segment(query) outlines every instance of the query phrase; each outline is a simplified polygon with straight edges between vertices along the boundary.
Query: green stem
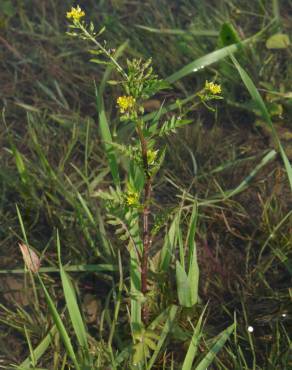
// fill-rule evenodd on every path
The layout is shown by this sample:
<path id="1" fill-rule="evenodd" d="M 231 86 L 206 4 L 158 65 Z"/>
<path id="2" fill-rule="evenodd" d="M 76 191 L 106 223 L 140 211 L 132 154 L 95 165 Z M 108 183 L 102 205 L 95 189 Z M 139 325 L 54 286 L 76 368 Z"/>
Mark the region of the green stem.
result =
<path id="1" fill-rule="evenodd" d="M 87 37 L 89 39 L 106 55 L 115 66 L 119 73 L 127 80 L 128 80 L 128 77 L 126 73 L 123 69 L 119 64 L 106 49 L 106 48 L 103 47 L 101 43 L 96 40 L 87 30 L 83 25 L 82 23 L 78 21 L 77 25 L 83 32 Z"/>

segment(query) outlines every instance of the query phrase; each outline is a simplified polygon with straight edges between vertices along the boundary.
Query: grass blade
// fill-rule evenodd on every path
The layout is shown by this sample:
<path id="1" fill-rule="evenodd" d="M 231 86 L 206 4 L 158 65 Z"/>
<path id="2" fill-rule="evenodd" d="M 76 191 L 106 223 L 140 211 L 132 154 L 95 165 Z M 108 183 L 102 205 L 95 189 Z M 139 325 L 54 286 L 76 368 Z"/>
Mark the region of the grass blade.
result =
<path id="1" fill-rule="evenodd" d="M 106 83 L 113 68 L 110 64 L 107 68 L 104 73 L 99 89 L 95 85 L 96 105 L 99 118 L 99 124 L 101 136 L 104 143 L 104 147 L 106 152 L 109 165 L 113 179 L 114 183 L 117 187 L 120 187 L 120 180 L 118 168 L 118 164 L 116 156 L 113 148 L 111 144 L 112 140 L 113 142 L 108 121 L 106 115 L 104 105 L 103 95 Z M 114 56 L 115 60 L 122 54 L 128 43 L 126 42 L 119 47 Z"/>
<path id="2" fill-rule="evenodd" d="M 79 308 L 77 302 L 76 294 L 69 277 L 62 266 L 61 259 L 60 242 L 59 235 L 57 232 L 57 246 L 60 272 L 64 294 L 69 314 L 78 342 L 82 348 L 82 352 L 89 362 L 89 351 L 87 337 L 87 333 Z"/>
<path id="3" fill-rule="evenodd" d="M 45 337 L 37 346 L 33 351 L 33 356 L 36 363 L 37 363 L 40 358 L 41 358 L 48 348 L 51 343 L 52 339 L 56 332 L 56 326 L 54 325 L 50 330 L 48 334 Z M 20 364 L 18 368 L 29 368 L 32 362 L 32 360 L 31 356 L 29 356 Z"/>
<path id="4" fill-rule="evenodd" d="M 156 359 L 158 355 L 167 336 L 171 330 L 172 325 L 176 315 L 178 308 L 177 306 L 173 305 L 170 309 L 168 318 L 164 326 L 155 350 L 148 364 L 147 369 L 148 370 L 150 370 L 154 364 Z"/>
<path id="5" fill-rule="evenodd" d="M 218 31 L 212 30 L 195 29 L 191 28 L 186 30 L 180 29 L 173 29 L 163 28 L 159 29 L 142 25 L 136 25 L 136 27 L 142 29 L 151 33 L 165 34 L 176 35 L 183 35 L 187 34 L 195 36 L 212 37 L 218 37 L 219 33 Z"/>
<path id="6" fill-rule="evenodd" d="M 189 281 L 188 276 L 183 267 L 179 261 L 176 261 L 176 279 L 177 287 L 178 299 L 181 306 L 188 307 L 192 307 L 192 303 L 190 295 L 190 290 L 192 289 Z"/>
<path id="7" fill-rule="evenodd" d="M 184 67 L 167 78 L 166 77 L 166 82 L 173 83 L 179 80 L 189 74 L 195 72 L 221 60 L 233 53 L 234 53 L 244 46 L 252 42 L 255 42 L 260 36 L 266 32 L 274 22 L 274 20 L 265 27 L 251 37 L 242 41 L 242 42 L 233 44 L 214 51 L 190 63 Z"/>
<path id="8" fill-rule="evenodd" d="M 166 82 L 173 83 L 192 73 L 202 69 L 225 58 L 232 53 L 236 52 L 242 47 L 243 43 L 237 43 L 231 45 L 212 52 L 202 57 L 195 60 L 184 67 L 170 76 L 166 78 Z"/>
<path id="9" fill-rule="evenodd" d="M 201 330 L 202 322 L 205 311 L 207 306 L 206 306 L 203 311 L 200 317 L 194 330 L 192 338 L 185 358 L 183 363 L 182 370 L 191 370 L 193 362 L 197 353 L 198 346 L 202 335 Z"/>
<path id="10" fill-rule="evenodd" d="M 240 65 L 234 56 L 231 55 L 231 58 L 241 77 L 254 102 L 258 108 L 262 116 L 262 117 L 269 127 L 271 131 L 274 141 L 279 150 L 281 156 L 285 167 L 290 185 L 292 191 L 292 169 L 291 164 L 286 154 L 280 141 L 269 114 L 264 102 L 256 87 L 251 79 L 247 73 Z"/>
<path id="11" fill-rule="evenodd" d="M 81 370 L 74 351 L 70 338 L 68 334 L 60 316 L 47 290 L 40 276 L 38 275 L 41 286 L 45 295 L 45 299 L 46 299 L 49 309 L 59 333 L 61 337 L 67 352 L 72 361 L 74 365 L 76 370 Z"/>
<path id="12" fill-rule="evenodd" d="M 160 268 L 161 270 L 166 271 L 167 271 L 171 262 L 171 260 L 177 239 L 178 232 L 180 219 L 181 215 L 181 212 L 178 212 L 175 216 L 168 231 L 166 235 L 161 253 Z"/>
<path id="13" fill-rule="evenodd" d="M 225 343 L 232 333 L 235 327 L 235 324 L 233 324 L 230 326 L 221 333 L 218 340 L 215 343 L 211 349 L 208 353 L 203 359 L 196 367 L 195 369 L 198 370 L 206 370 L 208 367 L 213 361 L 216 355 L 223 347 Z"/>
<path id="14" fill-rule="evenodd" d="M 111 144 L 112 138 L 110 130 L 105 111 L 103 97 L 100 93 L 97 87 L 95 85 L 96 102 L 99 119 L 99 124 L 101 136 L 104 143 L 104 146 L 110 168 L 114 183 L 118 187 L 120 187 L 120 180 L 118 168 L 117 159 L 113 148 Z"/>

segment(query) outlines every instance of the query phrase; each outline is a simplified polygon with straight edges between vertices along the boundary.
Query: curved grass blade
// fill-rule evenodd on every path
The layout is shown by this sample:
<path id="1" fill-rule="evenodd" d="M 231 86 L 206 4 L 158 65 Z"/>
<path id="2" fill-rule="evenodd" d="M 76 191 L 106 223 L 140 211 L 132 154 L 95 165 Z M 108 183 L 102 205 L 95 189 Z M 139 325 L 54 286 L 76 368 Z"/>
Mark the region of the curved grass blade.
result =
<path id="1" fill-rule="evenodd" d="M 208 353 L 203 359 L 195 368 L 197 370 L 206 370 L 208 367 L 213 361 L 216 355 L 223 347 L 225 343 L 232 333 L 235 328 L 235 324 L 232 324 L 220 334 L 219 338 Z"/>
<path id="2" fill-rule="evenodd" d="M 285 167 L 290 185 L 291 190 L 292 192 L 292 169 L 291 164 L 289 160 L 281 143 L 276 130 L 273 124 L 267 109 L 263 100 L 256 87 L 251 79 L 247 73 L 240 65 L 236 59 L 232 54 L 231 58 L 241 77 L 254 102 L 258 108 L 262 116 L 262 117 L 269 127 L 274 141 L 279 150 L 281 156 Z"/>
<path id="3" fill-rule="evenodd" d="M 242 41 L 243 42 L 236 43 L 219 49 L 207 54 L 206 55 L 195 60 L 184 67 L 170 76 L 166 78 L 166 82 L 173 83 L 177 81 L 191 73 L 195 72 L 221 60 L 233 53 L 239 50 L 243 47 L 252 42 L 256 41 L 274 22 L 273 20 L 265 27 L 260 31 L 251 37 Z"/>
<path id="4" fill-rule="evenodd" d="M 251 41 L 251 39 L 244 40 L 245 41 L 227 46 L 220 49 L 214 51 L 203 56 L 188 64 L 184 67 L 170 76 L 166 78 L 166 82 L 173 83 L 194 72 L 196 72 L 204 68 L 225 58 L 232 53 L 234 53 L 244 46 L 243 45 Z"/>
<path id="5" fill-rule="evenodd" d="M 247 189 L 248 186 L 251 181 L 260 170 L 263 167 L 276 157 L 277 152 L 274 150 L 269 151 L 257 165 L 243 180 L 238 186 L 234 189 L 223 191 L 219 194 L 214 195 L 213 197 L 207 200 L 203 200 L 197 199 L 189 193 L 186 194 L 186 191 L 182 188 L 178 186 L 171 180 L 167 179 L 169 183 L 170 183 L 184 194 L 177 196 L 184 199 L 188 200 L 193 201 L 197 200 L 199 206 L 211 206 L 226 200 L 238 194 Z"/>

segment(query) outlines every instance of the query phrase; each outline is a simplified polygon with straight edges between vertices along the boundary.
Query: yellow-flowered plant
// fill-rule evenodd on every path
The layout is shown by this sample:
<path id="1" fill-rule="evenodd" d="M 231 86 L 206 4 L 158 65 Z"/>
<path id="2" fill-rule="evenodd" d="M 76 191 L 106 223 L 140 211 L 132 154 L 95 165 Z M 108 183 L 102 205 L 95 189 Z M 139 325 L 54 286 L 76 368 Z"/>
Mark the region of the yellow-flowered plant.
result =
<path id="1" fill-rule="evenodd" d="M 74 21 L 78 21 L 83 17 L 85 16 L 85 12 L 81 9 L 79 5 L 76 8 L 72 7 L 70 12 L 67 12 L 66 15 L 67 19 L 72 19 Z"/>
<path id="2" fill-rule="evenodd" d="M 206 92 L 208 92 L 214 95 L 218 95 L 221 94 L 222 90 L 221 89 L 221 85 L 206 81 L 205 84 L 205 88 Z"/>
<path id="3" fill-rule="evenodd" d="M 119 98 L 118 96 L 117 102 L 118 108 L 119 106 L 120 113 L 124 114 L 124 113 L 128 112 L 134 108 L 136 101 L 136 99 L 131 96 L 120 96 Z"/>
<path id="4" fill-rule="evenodd" d="M 164 225 L 172 210 L 168 210 L 162 217 L 154 213 L 155 205 L 153 193 L 155 189 L 154 183 L 155 177 L 163 162 L 166 148 L 160 148 L 161 143 L 160 139 L 175 132 L 179 128 L 194 121 L 193 116 L 189 117 L 188 113 L 194 110 L 201 102 L 211 109 L 206 102 L 221 99 L 221 86 L 212 82 L 207 81 L 188 107 L 178 101 L 177 105 L 179 112 L 179 116 L 166 109 L 160 109 L 151 121 L 144 115 L 145 103 L 160 91 L 169 88 L 169 84 L 154 73 L 151 58 L 145 61 L 139 58 L 120 63 L 117 58 L 121 51 L 117 52 L 107 47 L 106 42 L 97 40 L 106 28 L 102 27 L 100 31 L 96 31 L 92 21 L 88 24 L 80 20 L 86 13 L 78 6 L 67 13 L 67 17 L 70 21 L 68 34 L 90 42 L 95 46 L 90 52 L 95 58 L 90 60 L 100 66 L 106 65 L 110 73 L 114 72 L 114 78 L 118 80 L 106 80 L 111 85 L 120 87 L 123 92 L 116 100 L 120 122 L 126 121 L 130 124 L 126 128 L 131 136 L 124 145 L 117 140 L 111 142 L 110 128 L 103 114 L 99 112 L 102 127 L 101 134 L 104 140 L 109 165 L 115 187 L 108 190 L 99 192 L 99 197 L 105 201 L 105 206 L 108 212 L 109 224 L 116 226 L 116 233 L 123 242 L 128 244 L 131 255 L 130 269 L 131 273 L 131 308 L 133 315 L 139 322 L 133 333 L 134 337 L 134 347 L 133 362 L 141 365 L 150 354 L 150 346 L 145 342 L 141 343 L 139 338 L 135 336 L 138 329 L 148 322 L 151 309 L 149 305 L 149 269 L 152 251 L 152 239 Z M 188 308 L 196 302 L 196 298 L 190 289 L 187 298 L 179 298 Z M 117 155 L 118 150 L 125 159 L 122 166 L 123 176 L 119 175 L 119 166 L 121 162 Z M 102 93 L 98 98 L 99 108 L 103 108 Z M 180 271 L 177 269 L 177 279 L 180 280 Z M 163 257 L 167 263 L 167 257 Z"/>

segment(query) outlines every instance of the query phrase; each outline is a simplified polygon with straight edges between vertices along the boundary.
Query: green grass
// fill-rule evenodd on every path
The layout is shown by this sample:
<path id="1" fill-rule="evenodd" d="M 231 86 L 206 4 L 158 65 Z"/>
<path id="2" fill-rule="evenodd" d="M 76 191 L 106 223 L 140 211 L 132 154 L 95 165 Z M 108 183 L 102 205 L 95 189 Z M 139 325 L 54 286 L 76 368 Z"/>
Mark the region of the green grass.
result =
<path id="1" fill-rule="evenodd" d="M 5 1 L 0 4 L 0 44 L 3 51 L 0 63 L 2 118 L 0 129 L 1 160 L 0 167 L 0 249 L 1 253 L 0 314 L 0 368 L 15 366 L 22 369 L 92 369 L 206 369 L 287 369 L 291 368 L 291 277 L 292 273 L 291 226 L 291 113 L 291 46 L 283 49 L 267 49 L 265 44 L 269 37 L 278 32 L 291 34 L 290 1 L 183 1 L 151 0 L 145 2 L 87 1 L 84 8 L 97 27 L 106 26 L 104 37 L 123 65 L 126 57 L 152 57 L 155 71 L 171 83 L 172 88 L 152 97 L 163 105 L 159 114 L 169 120 L 178 100 L 192 122 L 166 138 L 166 159 L 154 185 L 155 200 L 152 207 L 162 218 L 163 225 L 155 237 L 151 253 L 150 273 L 151 293 L 149 297 L 150 316 L 148 326 L 142 327 L 140 311 L 143 300 L 139 290 L 137 254 L 141 243 L 134 230 L 133 248 L 129 251 L 115 233 L 97 194 L 113 185 L 123 190 L 129 162 L 110 143 L 131 144 L 132 129 L 128 124 L 119 122 L 115 100 L 122 90 L 105 82 L 116 77 L 111 68 L 89 62 L 89 44 L 67 37 L 65 14 L 72 2 L 53 1 L 21 2 Z M 204 86 L 205 80 L 215 80 L 222 85 L 224 99 L 209 103 L 215 112 L 191 106 L 194 94 Z M 31 245 L 43 262 L 38 277 L 25 272 L 17 244 L 20 240 Z M 157 102 L 143 119 L 149 122 L 157 117 Z M 198 284 L 198 291 L 194 293 L 189 287 Z M 233 31 L 226 25 L 223 33 L 222 24 L 233 24 Z M 85 300 L 90 294 L 91 306 Z M 144 365 L 132 366 L 141 360 Z M 93 320 L 87 312 L 92 309 Z M 134 172 L 131 181 L 137 181 Z M 255 328 L 251 334 L 248 326 Z"/>

